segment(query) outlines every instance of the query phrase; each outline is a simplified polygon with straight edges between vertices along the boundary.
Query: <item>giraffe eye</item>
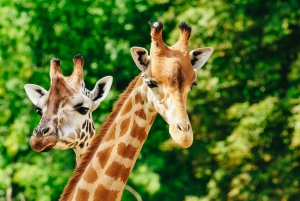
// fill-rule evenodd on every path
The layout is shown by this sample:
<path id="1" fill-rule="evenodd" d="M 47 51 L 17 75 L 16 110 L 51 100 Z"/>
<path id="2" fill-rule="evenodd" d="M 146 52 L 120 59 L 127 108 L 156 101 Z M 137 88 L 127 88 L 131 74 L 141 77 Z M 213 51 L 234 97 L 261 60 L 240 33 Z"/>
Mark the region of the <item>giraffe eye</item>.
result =
<path id="1" fill-rule="evenodd" d="M 149 88 L 153 88 L 157 87 L 157 82 L 156 82 L 152 80 L 147 80 L 146 83 L 147 84 Z"/>
<path id="2" fill-rule="evenodd" d="M 39 114 L 37 115 L 42 116 L 42 110 L 40 108 L 36 108 L 36 114 Z"/>
<path id="3" fill-rule="evenodd" d="M 197 82 L 193 82 L 193 83 L 190 88 L 191 89 L 195 86 L 197 86 Z"/>
<path id="4" fill-rule="evenodd" d="M 81 107 L 76 110 L 81 114 L 84 115 L 88 112 L 89 108 L 85 107 Z"/>

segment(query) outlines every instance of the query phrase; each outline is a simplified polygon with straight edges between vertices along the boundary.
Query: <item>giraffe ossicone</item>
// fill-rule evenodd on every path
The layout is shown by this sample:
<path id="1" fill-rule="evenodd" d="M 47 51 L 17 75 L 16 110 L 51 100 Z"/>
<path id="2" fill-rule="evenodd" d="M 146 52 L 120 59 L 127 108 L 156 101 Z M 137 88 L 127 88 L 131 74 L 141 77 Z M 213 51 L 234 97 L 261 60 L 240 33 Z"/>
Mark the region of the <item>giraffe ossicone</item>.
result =
<path id="1" fill-rule="evenodd" d="M 178 145 L 185 148 L 191 146 L 193 139 L 193 133 L 187 113 L 186 108 L 187 95 L 191 88 L 197 84 L 196 75 L 195 71 L 201 68 L 209 58 L 213 51 L 210 47 L 196 49 L 190 52 L 188 50 L 188 44 L 191 33 L 191 27 L 184 22 L 179 25 L 180 37 L 177 43 L 170 47 L 165 44 L 162 39 L 163 24 L 160 22 L 156 22 L 151 25 L 151 41 L 150 56 L 145 48 L 134 47 L 130 50 L 134 61 L 142 73 L 133 80 L 127 88 L 121 95 L 115 104 L 112 112 L 102 126 L 98 134 L 93 140 L 89 148 L 79 164 L 64 190 L 60 200 L 64 201 L 99 200 L 108 201 L 121 200 L 122 195 L 127 181 L 155 118 L 158 112 L 164 118 L 169 125 L 169 131 L 171 136 Z"/>
<path id="2" fill-rule="evenodd" d="M 34 130 L 30 140 L 30 145 L 32 149 L 38 152 L 48 151 L 52 149 L 63 149 L 74 148 L 77 162 L 79 161 L 82 154 L 86 151 L 88 146 L 95 134 L 95 130 L 92 118 L 92 113 L 107 96 L 112 84 L 113 78 L 110 76 L 103 77 L 96 83 L 94 89 L 91 91 L 85 88 L 83 77 L 83 69 L 84 61 L 82 55 L 76 55 L 73 60 L 74 65 L 74 69 L 71 76 L 64 76 L 61 71 L 59 59 L 55 58 L 50 61 L 50 73 L 51 85 L 49 91 L 46 90 L 40 86 L 32 84 L 26 84 L 24 87 L 27 94 L 32 103 L 35 105 L 37 114 L 41 116 L 41 119 L 38 125 Z"/>

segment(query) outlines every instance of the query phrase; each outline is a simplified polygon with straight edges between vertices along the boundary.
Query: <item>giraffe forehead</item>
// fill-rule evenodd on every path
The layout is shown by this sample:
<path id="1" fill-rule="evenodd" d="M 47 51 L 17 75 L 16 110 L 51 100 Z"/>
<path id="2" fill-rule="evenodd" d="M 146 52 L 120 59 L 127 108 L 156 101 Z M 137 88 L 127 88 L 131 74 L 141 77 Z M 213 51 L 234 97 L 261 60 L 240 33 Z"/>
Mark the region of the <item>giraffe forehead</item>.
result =
<path id="1" fill-rule="evenodd" d="M 56 76 L 52 78 L 51 88 L 50 86 L 50 88 L 45 101 L 44 102 L 46 106 L 47 104 L 47 113 L 52 114 L 57 114 L 60 108 L 66 107 L 66 106 L 75 104 L 74 103 L 74 102 L 78 102 L 79 99 L 77 90 L 73 88 L 67 82 L 64 77 L 58 76 Z"/>
<path id="2" fill-rule="evenodd" d="M 152 63 L 151 64 L 151 71 L 150 69 L 151 74 L 150 76 L 154 78 L 158 83 L 166 83 L 166 85 L 168 85 L 175 86 L 175 85 L 179 86 L 190 85 L 196 78 L 196 74 L 189 60 L 182 58 L 164 57 L 166 58 L 157 59 Z"/>
<path id="3" fill-rule="evenodd" d="M 67 78 L 63 77 L 56 77 L 58 78 L 52 80 L 52 83 L 49 92 L 50 99 L 57 100 L 63 100 L 68 102 L 74 105 L 79 102 L 83 102 L 86 96 L 85 96 L 83 92 L 84 86 L 84 83 L 82 83 L 83 86 L 76 86 L 71 82 L 68 80 L 68 76 Z"/>
<path id="4" fill-rule="evenodd" d="M 73 84 L 73 86 L 67 83 L 69 82 L 63 77 L 61 76 L 55 76 L 52 80 L 51 86 L 49 92 L 53 97 L 70 97 L 74 94 L 78 93 L 78 89 Z"/>

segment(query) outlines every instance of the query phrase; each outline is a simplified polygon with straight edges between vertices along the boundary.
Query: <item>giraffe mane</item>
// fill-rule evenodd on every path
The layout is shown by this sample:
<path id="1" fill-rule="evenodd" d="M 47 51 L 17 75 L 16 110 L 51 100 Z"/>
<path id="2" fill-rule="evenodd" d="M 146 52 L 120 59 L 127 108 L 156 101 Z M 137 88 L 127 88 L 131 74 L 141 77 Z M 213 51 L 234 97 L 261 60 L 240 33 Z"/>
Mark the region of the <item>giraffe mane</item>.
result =
<path id="1" fill-rule="evenodd" d="M 140 77 L 140 75 L 139 75 L 135 77 L 135 78 L 129 85 L 124 92 L 120 95 L 118 99 L 114 104 L 112 112 L 110 114 L 106 120 L 102 125 L 100 129 L 95 137 L 92 141 L 88 149 L 81 159 L 81 161 L 74 171 L 72 176 L 69 180 L 61 196 L 60 200 L 63 201 L 68 200 L 73 191 L 84 172 L 88 164 L 89 164 L 93 157 L 103 138 L 107 132 L 117 116 L 120 111 L 120 110 L 124 103 L 131 93 Z"/>

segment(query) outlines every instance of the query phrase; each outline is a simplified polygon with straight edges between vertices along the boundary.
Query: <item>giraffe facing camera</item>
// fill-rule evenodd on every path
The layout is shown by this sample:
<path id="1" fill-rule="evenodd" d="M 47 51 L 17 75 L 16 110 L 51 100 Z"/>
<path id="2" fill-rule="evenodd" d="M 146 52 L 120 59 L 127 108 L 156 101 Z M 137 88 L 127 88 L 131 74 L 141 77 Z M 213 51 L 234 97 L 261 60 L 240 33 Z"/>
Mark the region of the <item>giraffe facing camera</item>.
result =
<path id="1" fill-rule="evenodd" d="M 49 91 L 37 85 L 31 84 L 26 84 L 24 87 L 29 98 L 36 108 L 36 113 L 42 117 L 38 125 L 34 130 L 30 140 L 30 145 L 32 149 L 38 152 L 44 152 L 53 149 L 63 149 L 74 148 L 77 164 L 79 161 L 81 156 L 86 150 L 95 134 L 95 130 L 92 118 L 92 113 L 107 96 L 112 84 L 113 79 L 111 76 L 107 76 L 99 80 L 92 91 L 85 88 L 85 84 L 83 78 L 83 71 L 84 61 L 82 55 L 78 54 L 73 59 L 74 69 L 71 75 L 65 77 L 62 73 L 60 66 L 60 60 L 56 58 L 51 59 L 50 64 L 50 73 L 51 85 Z"/>

